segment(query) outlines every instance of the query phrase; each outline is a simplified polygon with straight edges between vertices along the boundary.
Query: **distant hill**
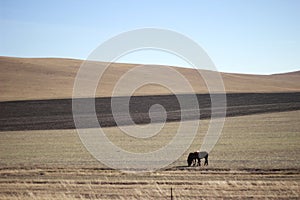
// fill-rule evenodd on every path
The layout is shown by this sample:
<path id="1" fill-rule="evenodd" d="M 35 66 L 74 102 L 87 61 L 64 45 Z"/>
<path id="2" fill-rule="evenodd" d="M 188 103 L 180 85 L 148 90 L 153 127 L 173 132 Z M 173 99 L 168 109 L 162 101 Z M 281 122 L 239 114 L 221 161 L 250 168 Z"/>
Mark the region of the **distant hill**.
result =
<path id="1" fill-rule="evenodd" d="M 294 76 L 300 76 L 300 70 L 298 71 L 286 72 L 286 73 L 272 74 L 275 75 L 280 75 L 280 76 L 284 75 L 288 75 L 291 76 L 289 75 Z"/>
<path id="2" fill-rule="evenodd" d="M 71 98 L 73 89 L 74 80 L 77 72 L 83 60 L 55 58 L 26 58 L 0 57 L 0 101 L 38 99 Z M 221 73 L 225 86 L 226 92 L 235 93 L 258 92 L 262 93 L 279 92 L 300 92 L 300 71 L 281 74 L 267 75 L 255 75 L 227 73 Z M 114 86 L 121 76 L 139 64 L 131 64 L 113 63 L 105 73 L 99 84 L 96 94 L 97 97 L 111 96 Z M 172 68 L 181 73 L 191 84 L 197 93 L 207 93 L 208 91 L 204 81 L 201 78 L 195 69 L 174 67 Z M 165 88 L 157 85 L 148 85 L 137 90 L 134 95 L 170 94 L 171 92 Z M 159 75 L 160 78 L 168 80 L 170 77 L 168 73 L 148 74 L 140 73 L 136 74 L 135 79 L 143 79 L 143 75 L 151 76 L 155 76 Z M 105 67 L 107 63 L 97 62 L 97 67 Z M 180 91 L 180 93 L 185 93 L 185 91 Z M 176 81 L 173 86 L 176 87 Z"/>

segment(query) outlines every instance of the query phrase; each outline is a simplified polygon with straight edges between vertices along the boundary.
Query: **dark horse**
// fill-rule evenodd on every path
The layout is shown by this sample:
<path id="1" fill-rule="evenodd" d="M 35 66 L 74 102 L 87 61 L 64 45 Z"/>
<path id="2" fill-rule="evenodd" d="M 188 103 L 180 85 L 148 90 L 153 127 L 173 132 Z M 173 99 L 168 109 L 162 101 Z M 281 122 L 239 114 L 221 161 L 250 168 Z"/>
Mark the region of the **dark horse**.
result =
<path id="1" fill-rule="evenodd" d="M 196 151 L 198 152 L 189 153 L 188 159 L 187 160 L 188 166 L 193 166 L 191 165 L 196 166 L 201 166 L 201 159 L 204 158 L 205 158 L 205 162 L 204 165 L 208 165 L 208 153 L 205 151 L 200 152 Z"/>

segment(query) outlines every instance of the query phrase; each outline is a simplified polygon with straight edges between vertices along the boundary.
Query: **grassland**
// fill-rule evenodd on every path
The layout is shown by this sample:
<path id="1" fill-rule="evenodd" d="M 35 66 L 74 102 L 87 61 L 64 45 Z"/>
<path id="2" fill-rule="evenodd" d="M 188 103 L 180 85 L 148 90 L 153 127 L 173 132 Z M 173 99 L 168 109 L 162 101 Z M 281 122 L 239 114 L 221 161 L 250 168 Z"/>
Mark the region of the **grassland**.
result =
<path id="1" fill-rule="evenodd" d="M 72 96 L 74 81 L 78 70 L 84 60 L 53 58 L 24 58 L 0 57 L 0 78 L 1 82 L 0 93 L 0 101 L 28 100 L 31 99 L 54 99 L 71 98 Z M 249 92 L 253 93 L 258 92 L 262 93 L 287 92 L 300 92 L 299 83 L 300 71 L 290 73 L 270 75 L 254 75 L 225 73 L 221 73 L 224 83 L 225 88 L 227 93 L 242 93 Z M 108 97 L 112 96 L 112 92 L 117 81 L 126 73 L 139 64 L 131 64 L 113 63 L 102 77 L 96 92 L 96 97 Z M 205 82 L 197 71 L 193 69 L 174 67 L 173 69 L 182 74 L 190 83 L 196 93 L 208 93 Z M 134 95 L 147 95 L 170 94 L 170 91 L 165 88 L 154 85 L 148 85 L 136 91 Z M 174 83 L 174 88 L 182 88 L 181 85 L 173 81 L 169 73 L 159 73 L 159 79 L 169 81 Z M 97 62 L 94 67 L 105 68 L 107 63 Z M 138 79 L 143 80 L 143 74 L 137 74 L 133 75 Z M 180 91 L 184 93 L 187 91 Z"/>
<path id="2" fill-rule="evenodd" d="M 83 147 L 75 130 L 12 131 L 1 132 L 0 137 L 1 160 L 0 167 L 0 199 L 136 199 L 168 199 L 170 195 L 170 187 L 174 189 L 175 199 L 197 199 L 201 198 L 210 199 L 224 198 L 285 199 L 298 199 L 300 192 L 300 149 L 299 145 L 300 137 L 300 111 L 284 112 L 227 118 L 221 138 L 209 156 L 209 167 L 185 168 L 187 154 L 199 148 L 203 137 L 208 127 L 209 120 L 202 120 L 198 133 L 191 147 L 175 162 L 167 168 L 152 173 L 130 174 L 109 169 L 94 159 Z M 160 133 L 148 141 L 135 140 L 123 134 L 117 127 L 105 128 L 105 132 L 112 142 L 125 149 L 132 152 L 143 151 L 149 151 L 164 146 L 174 134 L 178 126 L 177 121 L 166 124 Z"/>
<path id="3" fill-rule="evenodd" d="M 221 73 L 228 99 L 228 114 L 222 134 L 217 144 L 209 155 L 209 167 L 186 167 L 186 158 L 189 152 L 199 149 L 210 122 L 204 116 L 193 143 L 181 157 L 169 166 L 154 172 L 140 173 L 126 173 L 111 169 L 94 159 L 82 144 L 73 125 L 71 102 L 74 81 L 82 60 L 50 58 L 22 58 L 0 57 L 0 177 L 0 199 L 147 199 L 170 199 L 170 189 L 173 188 L 175 199 L 300 199 L 300 131 L 299 88 L 300 72 L 269 75 L 256 75 Z M 172 139 L 179 125 L 177 115 L 170 116 L 174 120 L 169 120 L 158 134 L 146 140 L 134 138 L 124 134 L 118 127 L 107 127 L 103 129 L 112 142 L 125 150 L 133 152 L 149 152 L 163 147 Z M 154 103 L 162 103 L 172 114 L 179 112 L 170 91 L 163 87 L 155 85 L 147 85 L 136 90 L 134 95 L 139 97 L 133 98 L 132 115 L 134 120 L 142 119 L 142 124 L 147 121 L 149 107 Z M 96 90 L 95 97 L 111 97 L 114 86 L 121 76 L 136 66 L 136 64 L 113 63 L 105 73 Z M 208 91 L 204 81 L 194 69 L 173 67 L 173 69 L 181 73 L 190 83 L 196 93 L 207 95 Z M 111 116 L 109 102 L 101 101 L 106 98 L 97 98 L 96 103 L 97 114 L 103 114 L 105 122 Z M 173 81 L 175 89 L 180 87 L 177 82 L 171 79 L 168 73 L 158 73 L 161 79 Z M 208 111 L 210 99 L 199 102 Z M 96 62 L 95 67 L 105 67 L 106 63 Z M 143 74 L 134 74 L 135 79 L 143 79 Z M 151 124 L 148 128 L 153 129 L 161 124 Z M 189 120 L 184 123 L 189 128 Z"/>

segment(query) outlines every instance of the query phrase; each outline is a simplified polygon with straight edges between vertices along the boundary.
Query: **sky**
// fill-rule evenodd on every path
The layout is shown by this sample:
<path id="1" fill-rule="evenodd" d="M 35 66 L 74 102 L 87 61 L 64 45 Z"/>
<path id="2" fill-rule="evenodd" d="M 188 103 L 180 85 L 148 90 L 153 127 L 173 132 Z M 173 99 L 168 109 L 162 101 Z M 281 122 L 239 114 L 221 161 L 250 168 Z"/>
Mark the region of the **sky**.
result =
<path id="1" fill-rule="evenodd" d="M 112 37 L 124 32 L 141 28 L 158 28 L 171 30 L 187 36 L 199 44 L 206 52 L 213 61 L 219 71 L 228 72 L 258 74 L 269 74 L 300 70 L 300 0 L 189 0 L 185 1 L 167 0 L 85 0 L 53 0 L 49 1 L 31 0 L 0 0 L 0 56 L 29 57 L 56 57 L 86 59 L 93 50 Z M 117 62 L 121 62 L 161 64 L 190 67 L 185 61 L 171 54 L 152 50 L 144 50 L 121 57 Z"/>

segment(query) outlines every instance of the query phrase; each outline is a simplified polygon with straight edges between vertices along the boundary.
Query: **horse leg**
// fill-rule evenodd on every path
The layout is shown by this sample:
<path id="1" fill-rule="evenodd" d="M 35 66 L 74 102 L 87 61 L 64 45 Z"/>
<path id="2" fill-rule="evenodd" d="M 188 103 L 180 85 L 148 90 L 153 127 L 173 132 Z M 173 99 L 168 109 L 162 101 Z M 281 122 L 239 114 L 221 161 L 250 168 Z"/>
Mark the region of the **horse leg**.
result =
<path id="1" fill-rule="evenodd" d="M 199 158 L 197 158 L 198 162 L 198 166 L 201 166 L 201 159 Z"/>
<path id="2" fill-rule="evenodd" d="M 205 164 L 203 165 L 208 166 L 208 154 L 205 158 Z"/>
<path id="3" fill-rule="evenodd" d="M 196 160 L 194 157 L 192 166 L 196 166 L 197 161 Z"/>

